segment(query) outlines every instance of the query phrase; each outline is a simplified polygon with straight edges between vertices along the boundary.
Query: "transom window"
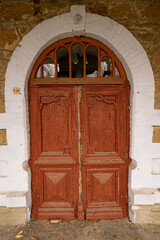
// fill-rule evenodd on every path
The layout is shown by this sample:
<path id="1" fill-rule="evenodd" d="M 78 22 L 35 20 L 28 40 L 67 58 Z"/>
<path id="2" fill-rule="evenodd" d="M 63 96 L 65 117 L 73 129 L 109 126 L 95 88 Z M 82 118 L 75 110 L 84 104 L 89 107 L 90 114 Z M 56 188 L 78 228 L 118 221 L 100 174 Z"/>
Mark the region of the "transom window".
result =
<path id="1" fill-rule="evenodd" d="M 96 40 L 84 37 L 75 37 L 61 40 L 53 44 L 46 49 L 40 56 L 36 62 L 32 72 L 30 80 L 30 84 L 60 84 L 64 83 L 69 84 L 119 84 L 124 84 L 126 77 L 125 72 L 122 65 L 113 52 L 107 47 L 103 44 Z"/>

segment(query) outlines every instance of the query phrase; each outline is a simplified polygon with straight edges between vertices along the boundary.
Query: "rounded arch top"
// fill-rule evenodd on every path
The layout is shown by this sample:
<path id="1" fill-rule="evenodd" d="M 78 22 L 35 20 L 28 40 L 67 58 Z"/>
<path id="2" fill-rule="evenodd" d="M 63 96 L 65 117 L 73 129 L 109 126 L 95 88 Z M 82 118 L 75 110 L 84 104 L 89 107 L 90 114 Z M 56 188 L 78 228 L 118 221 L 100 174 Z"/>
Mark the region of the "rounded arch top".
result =
<path id="1" fill-rule="evenodd" d="M 60 84 L 64 82 L 67 83 L 82 84 L 80 83 L 89 84 L 123 84 L 126 80 L 126 76 L 125 71 L 121 63 L 113 52 L 109 48 L 99 41 L 95 40 L 95 39 L 82 36 L 75 37 L 71 37 L 60 40 L 52 44 L 43 51 L 38 58 L 35 64 L 31 73 L 30 80 L 30 85 L 43 84 Z"/>

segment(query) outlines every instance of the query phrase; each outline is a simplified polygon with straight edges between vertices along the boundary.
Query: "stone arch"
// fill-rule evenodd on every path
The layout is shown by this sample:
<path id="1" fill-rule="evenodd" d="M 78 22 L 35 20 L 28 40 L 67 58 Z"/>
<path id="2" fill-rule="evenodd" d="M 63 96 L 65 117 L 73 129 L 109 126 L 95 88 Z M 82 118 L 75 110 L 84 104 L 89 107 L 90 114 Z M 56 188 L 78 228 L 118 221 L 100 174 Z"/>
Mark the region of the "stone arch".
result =
<path id="1" fill-rule="evenodd" d="M 145 186 L 144 182 L 140 183 L 141 173 L 147 178 L 147 174 L 150 174 L 150 161 L 147 161 L 148 157 L 151 159 L 152 135 L 152 121 L 154 93 L 154 80 L 152 70 L 147 56 L 142 46 L 126 28 L 107 17 L 103 17 L 96 14 L 85 13 L 85 6 L 72 6 L 70 12 L 65 14 L 54 17 L 39 24 L 26 35 L 19 44 L 13 54 L 8 65 L 6 76 L 5 92 L 6 96 L 6 113 L 4 117 L 5 125 L 7 129 L 8 144 L 7 149 L 13 154 L 12 159 L 8 164 L 10 170 L 13 166 L 14 161 L 14 169 L 20 169 L 15 171 L 13 175 L 14 179 L 13 189 L 21 180 L 21 191 L 30 192 L 30 187 L 28 184 L 28 174 L 21 168 L 27 169 L 25 162 L 29 160 L 29 147 L 30 145 L 29 136 L 28 95 L 27 89 L 30 73 L 36 60 L 42 51 L 48 47 L 52 43 L 60 39 L 77 35 L 82 35 L 93 38 L 102 42 L 108 46 L 117 56 L 120 60 L 124 67 L 131 86 L 131 116 L 130 120 L 131 124 L 130 143 L 130 156 L 132 160 L 132 165 L 134 169 L 137 163 L 139 168 L 130 173 L 129 186 L 130 197 L 131 199 L 130 218 L 134 221 L 135 216 L 132 211 L 132 207 L 134 200 L 132 189 Z M 13 87 L 18 87 L 20 90 L 20 94 L 13 94 Z M 29 207 L 30 203 L 26 203 L 26 206 Z M 145 162 L 145 170 L 142 168 Z M 11 158 L 10 153 L 8 158 Z"/>

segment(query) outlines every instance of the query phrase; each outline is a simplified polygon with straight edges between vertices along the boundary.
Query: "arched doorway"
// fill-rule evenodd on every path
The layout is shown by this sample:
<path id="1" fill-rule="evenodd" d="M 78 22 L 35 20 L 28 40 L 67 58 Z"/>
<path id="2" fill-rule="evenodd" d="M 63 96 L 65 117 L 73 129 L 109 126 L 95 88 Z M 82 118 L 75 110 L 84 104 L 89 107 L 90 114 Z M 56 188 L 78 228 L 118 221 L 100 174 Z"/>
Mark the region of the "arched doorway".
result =
<path id="1" fill-rule="evenodd" d="M 33 68 L 29 83 L 30 116 L 31 138 L 31 152 L 30 165 L 32 172 L 32 200 L 33 206 L 32 213 L 34 217 L 43 218 L 63 218 L 72 219 L 76 217 L 79 219 L 90 219 L 121 218 L 128 214 L 128 166 L 130 162 L 129 157 L 129 112 L 128 108 L 129 100 L 129 86 L 123 66 L 112 51 L 99 41 L 85 37 L 73 37 L 58 41 L 50 46 L 40 55 Z"/>

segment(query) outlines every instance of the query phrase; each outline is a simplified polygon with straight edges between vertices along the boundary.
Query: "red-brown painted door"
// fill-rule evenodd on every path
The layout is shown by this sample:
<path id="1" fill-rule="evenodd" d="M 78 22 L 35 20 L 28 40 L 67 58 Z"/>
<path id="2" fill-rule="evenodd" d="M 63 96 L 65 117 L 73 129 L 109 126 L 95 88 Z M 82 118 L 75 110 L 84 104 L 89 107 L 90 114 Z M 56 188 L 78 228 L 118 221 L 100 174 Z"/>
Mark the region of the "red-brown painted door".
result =
<path id="1" fill-rule="evenodd" d="M 30 87 L 30 116 L 31 138 L 31 155 L 30 164 L 32 172 L 32 215 L 41 219 L 62 218 L 71 219 L 75 218 L 78 198 L 78 125 L 77 94 L 77 87 Z"/>
<path id="2" fill-rule="evenodd" d="M 127 185 L 128 153 L 127 149 L 128 145 L 128 130 L 127 91 L 126 86 L 122 85 L 116 86 L 102 86 L 72 86 L 30 87 L 30 114 L 31 136 L 31 157 L 30 164 L 32 171 L 32 198 L 33 206 L 32 213 L 34 217 L 43 218 L 64 218 L 71 219 L 77 217 L 81 219 L 85 218 L 89 219 L 120 218 L 127 215 Z"/>
<path id="3" fill-rule="evenodd" d="M 82 185 L 83 202 L 85 213 L 87 219 L 121 218 L 127 215 L 127 200 L 128 156 L 127 152 L 128 144 L 128 130 L 127 128 L 128 124 L 127 101 L 127 91 L 126 86 L 87 86 L 82 88 L 81 109 L 81 147 L 82 179 L 83 187 Z"/>

